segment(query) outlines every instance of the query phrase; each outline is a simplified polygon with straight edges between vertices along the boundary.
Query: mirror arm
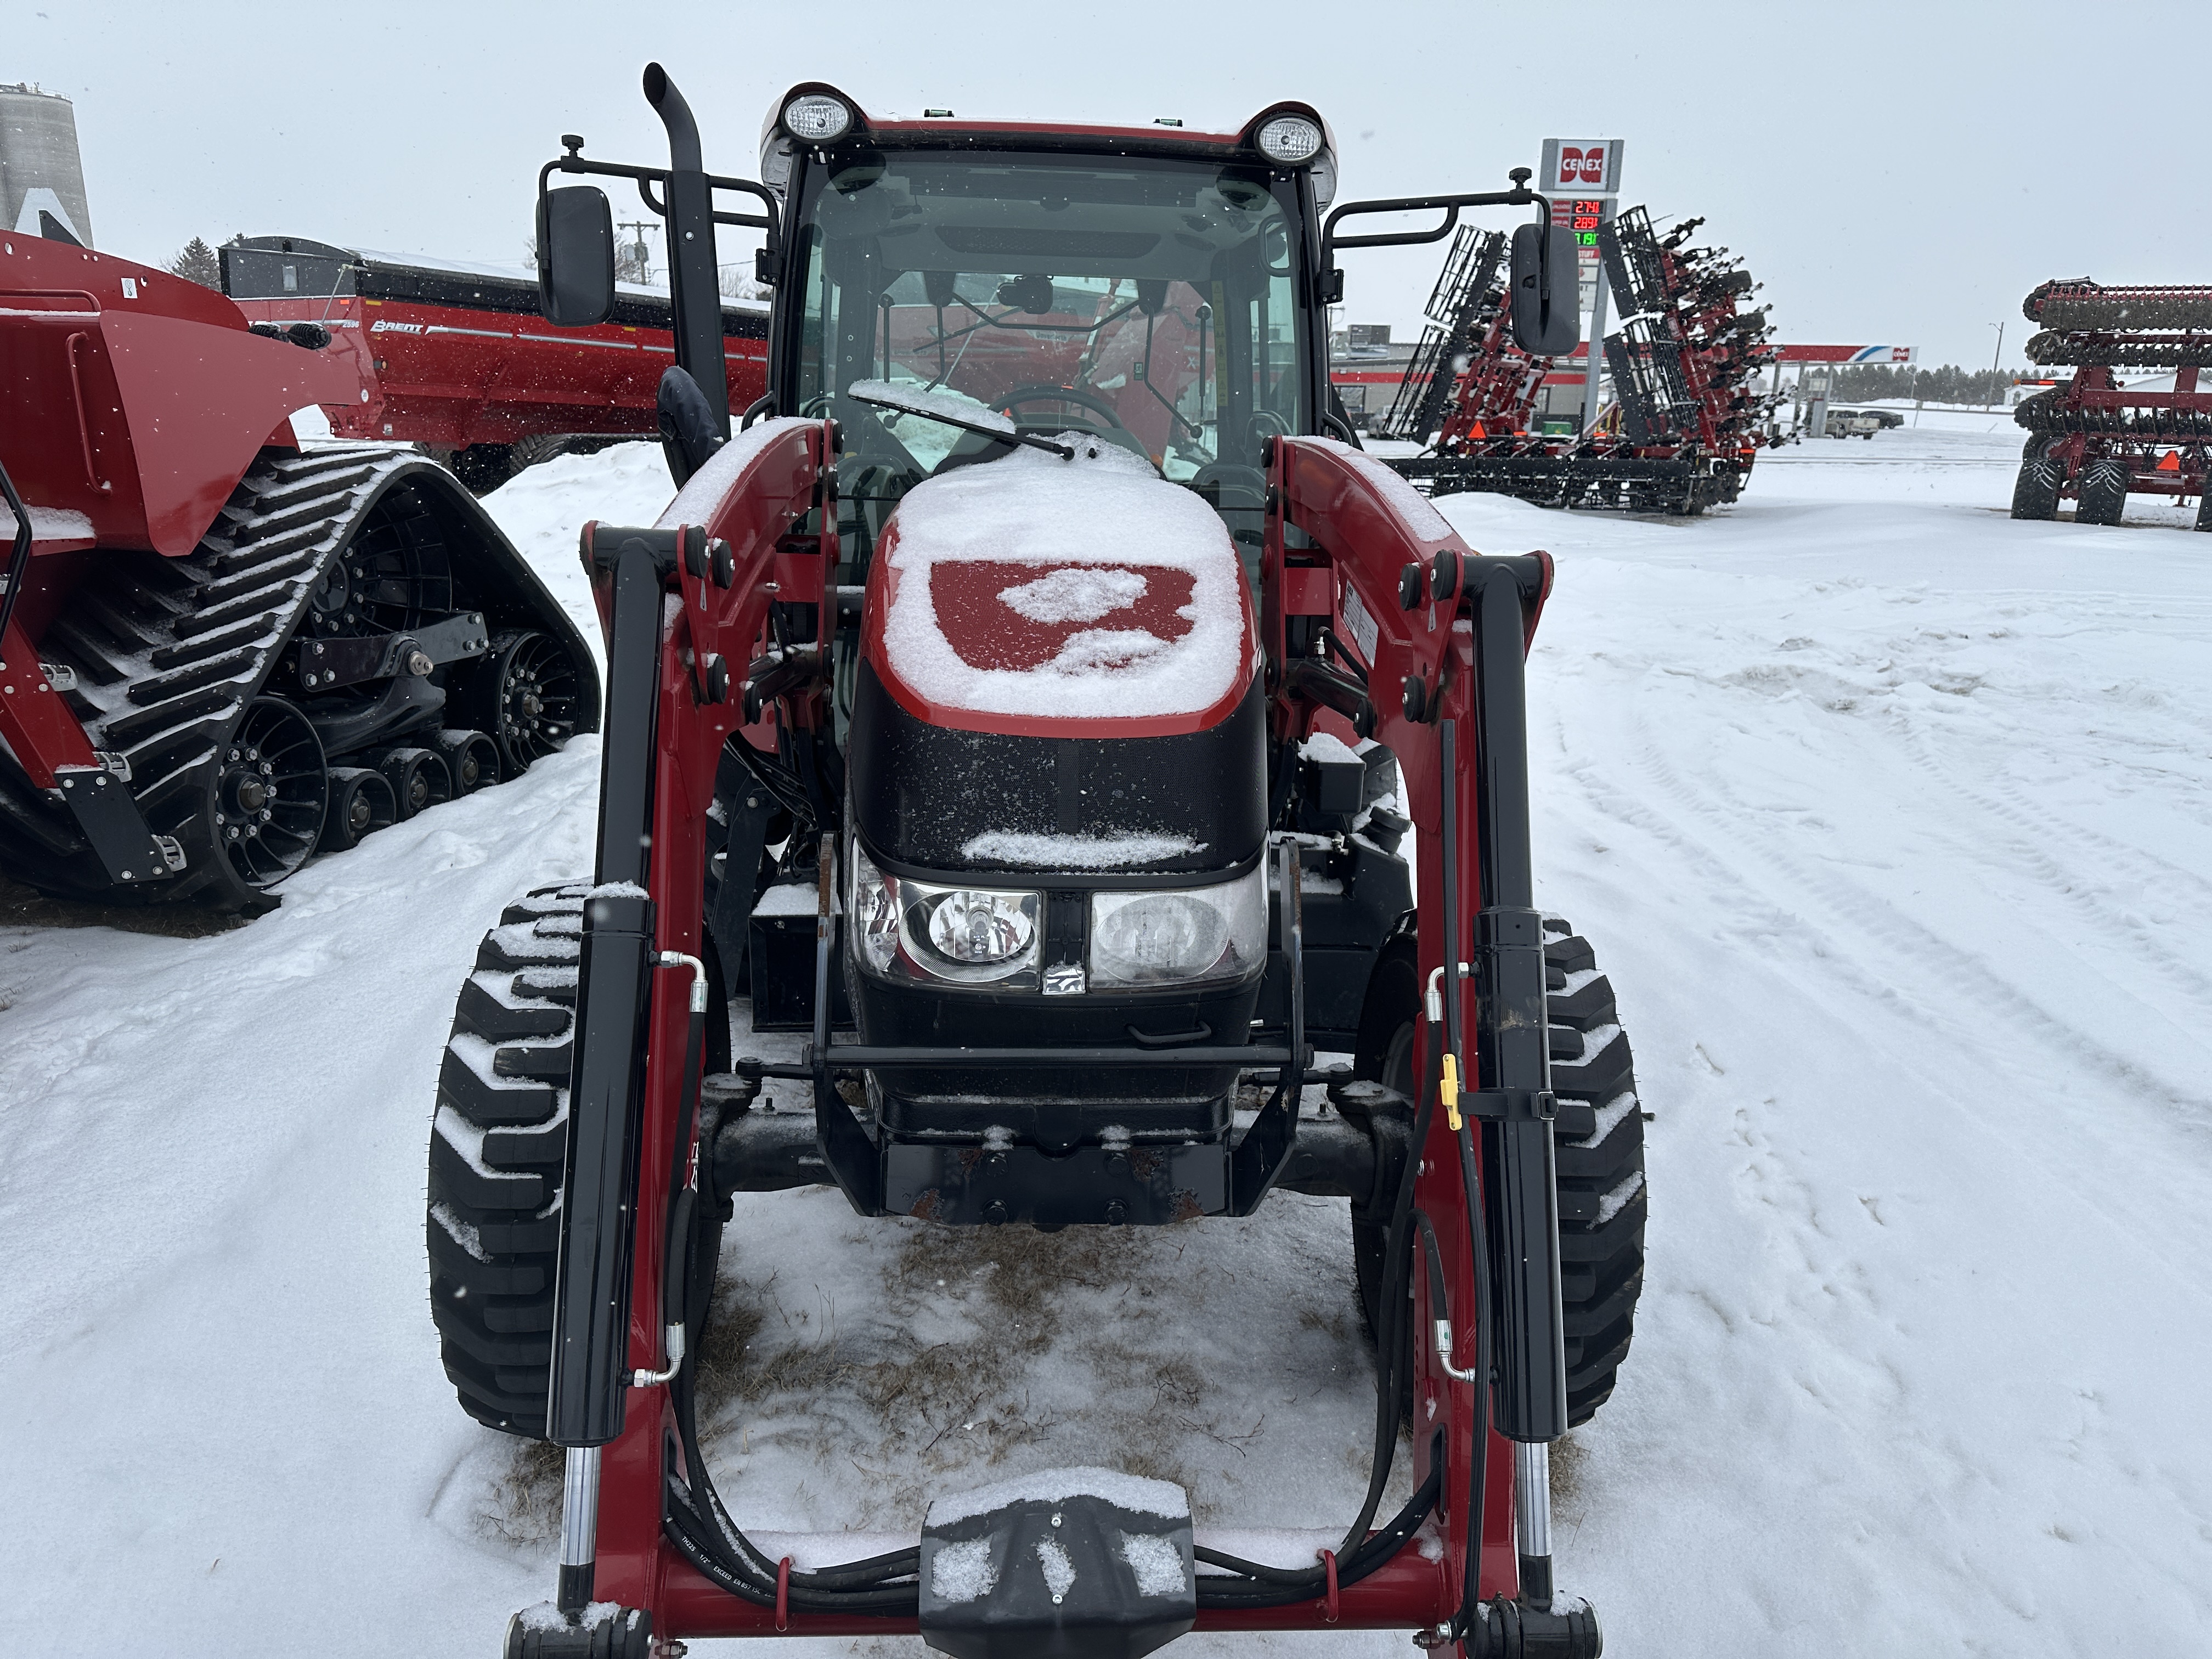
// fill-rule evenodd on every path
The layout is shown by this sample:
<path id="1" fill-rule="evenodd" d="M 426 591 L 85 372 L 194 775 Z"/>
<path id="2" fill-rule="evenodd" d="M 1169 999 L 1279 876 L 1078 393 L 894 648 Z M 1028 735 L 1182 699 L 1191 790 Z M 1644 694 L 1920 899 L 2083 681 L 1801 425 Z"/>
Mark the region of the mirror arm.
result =
<path id="1" fill-rule="evenodd" d="M 1510 191 L 1347 203 L 1333 210 L 1323 224 L 1321 263 L 1325 284 L 1334 289 L 1336 298 L 1341 298 L 1340 276 L 1336 276 L 1335 255 L 1341 249 L 1425 244 L 1442 240 L 1456 228 L 1461 209 L 1498 205 L 1538 205 L 1540 222 L 1549 223 L 1553 211 L 1548 197 L 1518 185 Z M 1443 225 L 1425 232 L 1380 233 L 1362 236 L 1337 237 L 1338 222 L 1348 216 L 1431 210 L 1442 209 L 1447 214 Z"/>

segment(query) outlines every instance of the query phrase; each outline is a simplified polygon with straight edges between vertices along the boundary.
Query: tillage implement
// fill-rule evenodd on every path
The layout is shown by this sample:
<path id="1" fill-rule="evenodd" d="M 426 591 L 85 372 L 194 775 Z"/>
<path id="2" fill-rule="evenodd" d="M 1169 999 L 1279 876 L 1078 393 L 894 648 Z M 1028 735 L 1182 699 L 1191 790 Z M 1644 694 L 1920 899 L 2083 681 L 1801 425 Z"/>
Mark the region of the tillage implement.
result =
<path id="1" fill-rule="evenodd" d="M 228 910 L 262 909 L 277 902 L 272 890 L 317 853 L 348 849 L 373 830 L 516 775 L 599 718 L 598 678 L 585 641 L 515 550 L 453 476 L 410 449 L 366 444 L 302 446 L 289 417 L 307 406 L 367 398 L 352 363 L 319 325 L 257 332 L 233 302 L 187 280 L 69 243 L 18 234 L 0 240 L 0 874 L 58 896 L 133 905 L 188 898 Z"/>
<path id="2" fill-rule="evenodd" d="M 2212 430 L 2212 389 L 2199 390 L 2199 371 L 2212 360 L 2212 288 L 2192 286 L 2102 286 L 2085 278 L 2041 283 L 2022 303 L 2027 317 L 2042 326 L 2027 344 L 2028 356 L 2039 365 L 2075 365 L 2073 377 L 2021 401 L 2014 421 L 2027 431 L 2010 515 L 2015 519 L 2052 520 L 2064 499 L 2075 500 L 2076 523 L 2118 525 L 2131 493 L 2199 498 L 2194 529 L 2212 532 L 2212 508 L 2205 500 Z"/>
<path id="3" fill-rule="evenodd" d="M 1427 1647 L 1478 1656 L 1596 1656 L 1596 1617 L 1553 1584 L 1548 1448 L 1607 1399 L 1628 1347 L 1643 1261 L 1642 1121 L 1610 989 L 1583 940 L 1533 907 L 1522 664 L 1553 578 L 1548 556 L 1483 556 L 1327 414 L 1326 317 L 1354 215 L 1510 205 L 1534 210 L 1509 258 L 1522 337 L 1550 340 L 1574 301 L 1572 251 L 1528 189 L 1334 206 L 1337 152 L 1314 110 L 1278 103 L 1231 132 L 877 118 L 832 86 L 800 84 L 770 114 L 757 181 L 708 175 L 690 110 L 657 64 L 644 82 L 672 143 L 665 169 L 599 162 L 576 140 L 539 175 L 540 283 L 551 322 L 591 326 L 612 301 L 609 205 L 591 175 L 644 181 L 669 215 L 680 359 L 661 386 L 662 433 L 681 491 L 653 526 L 581 527 L 610 665 L 597 860 L 592 877 L 521 896 L 491 932 L 459 997 L 432 1135 L 428 1230 L 434 1312 L 461 1405 L 483 1423 L 565 1449 L 558 1593 L 510 1625 L 514 1658 L 673 1653 L 684 1638 L 912 1634 L 954 1656 L 1132 1659 L 1192 1631 L 1402 1628 Z M 1372 1475 L 1356 1513 L 1263 1559 L 1194 1522 L 1182 1486 L 1115 1470 L 1053 1468 L 933 1501 L 909 1543 L 863 1559 L 834 1531 L 760 1542 L 717 1492 L 698 1434 L 696 1366 L 718 1270 L 746 1272 L 738 1206 L 801 1187 L 834 1187 L 859 1216 L 1036 1228 L 1234 1225 L 1280 1188 L 1348 1200 L 1346 1248 L 1376 1366 Z M 715 224 L 759 230 L 775 296 L 768 393 L 733 434 L 718 393 Z M 806 1030 L 800 1060 L 732 1056 L 725 989 L 744 984 L 759 1028 Z M 758 1110 L 762 1079 L 812 1089 L 811 1109 Z"/>
<path id="4" fill-rule="evenodd" d="M 1749 273 L 1723 249 L 1688 245 L 1701 220 L 1686 221 L 1662 234 L 1640 206 L 1605 222 L 1596 233 L 1609 284 L 1621 307 L 1622 328 L 1603 340 L 1604 363 L 1613 386 L 1614 405 L 1578 437 L 1543 434 L 1534 411 L 1555 358 L 1577 348 L 1573 323 L 1541 352 L 1527 346 L 1509 325 L 1509 292 L 1500 271 L 1503 234 L 1462 227 L 1427 307 L 1429 323 L 1377 435 L 1422 443 L 1425 453 L 1389 463 L 1427 493 L 1487 490 L 1559 507 L 1613 507 L 1689 515 L 1738 499 L 1763 439 L 1775 400 L 1756 383 L 1774 361 L 1765 308 L 1738 310 L 1755 286 Z"/>

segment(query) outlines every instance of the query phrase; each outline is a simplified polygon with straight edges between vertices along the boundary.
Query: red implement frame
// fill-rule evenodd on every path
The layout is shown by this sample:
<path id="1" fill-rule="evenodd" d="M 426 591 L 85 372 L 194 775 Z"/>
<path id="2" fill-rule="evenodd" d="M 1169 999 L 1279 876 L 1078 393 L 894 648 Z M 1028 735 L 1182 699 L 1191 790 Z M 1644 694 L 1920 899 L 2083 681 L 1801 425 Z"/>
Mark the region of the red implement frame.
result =
<path id="1" fill-rule="evenodd" d="M 1474 826 L 1480 803 L 1474 743 L 1463 744 L 1456 776 L 1442 775 L 1440 721 L 1476 730 L 1476 645 L 1470 621 L 1473 570 L 1445 601 L 1401 606 L 1401 574 L 1446 555 L 1483 563 L 1412 488 L 1355 452 L 1321 439 L 1281 439 L 1270 446 L 1262 611 L 1275 735 L 1288 738 L 1310 732 L 1319 708 L 1285 688 L 1286 620 L 1293 615 L 1325 617 L 1337 639 L 1365 657 L 1380 738 L 1398 753 L 1419 840 L 1421 892 L 1444 891 L 1444 794 L 1452 792 L 1459 825 L 1457 883 L 1470 908 L 1482 889 Z M 731 550 L 736 580 L 725 588 L 679 561 L 664 582 L 648 887 L 661 951 L 699 953 L 708 810 L 720 750 L 744 720 L 735 687 L 713 701 L 719 665 L 750 660 L 767 637 L 769 604 L 823 606 L 836 561 L 836 427 L 823 421 L 770 421 L 735 440 L 748 453 L 711 501 L 688 489 L 663 521 L 697 523 Z M 1419 1628 L 1448 1625 L 1459 1610 L 1472 1529 L 1464 1513 L 1479 1431 L 1487 1467 L 1480 1577 L 1482 1599 L 1517 1594 L 1513 1443 L 1488 1427 L 1472 1387 L 1449 1376 L 1445 1361 L 1472 1366 L 1476 1298 L 1469 1218 L 1454 1133 L 1437 1110 L 1421 1150 L 1415 1202 L 1434 1220 L 1446 1267 L 1445 1297 L 1463 1335 L 1458 1356 L 1437 1354 L 1430 1322 L 1415 1321 L 1414 1415 L 1444 1430 L 1442 1498 L 1421 1538 L 1370 1577 L 1304 1602 L 1258 1609 L 1200 1608 L 1197 1629 Z M 628 1391 L 621 1434 L 602 1453 L 592 1596 L 651 1613 L 653 1637 L 893 1634 L 915 1631 L 914 1620 L 786 1611 L 732 1595 L 699 1573 L 663 1535 L 664 1460 L 681 1457 L 668 1389 L 657 1385 Z M 669 1193 L 684 1090 L 688 1011 L 682 975 L 653 976 L 634 1224 L 626 1367 L 653 1371 L 666 1364 L 659 1324 Z M 1419 915 L 1421 981 L 1449 956 L 1442 906 L 1429 903 Z M 819 718 L 820 682 L 778 700 L 775 717 L 805 726 Z M 1449 975 L 1466 1033 L 1476 1030 L 1474 997 L 1464 979 Z M 1409 718 L 1400 689 L 1410 679 L 1424 686 L 1422 720 Z M 1426 1476 L 1431 1436 L 1415 1435 L 1416 1483 Z M 594 574 L 604 617 L 611 613 L 613 576 Z M 1425 1306 L 1430 1287 L 1416 1252 L 1414 1304 Z M 1522 607 L 1524 646 L 1541 595 Z M 1537 555 L 1544 591 L 1550 586 L 1549 556 Z"/>

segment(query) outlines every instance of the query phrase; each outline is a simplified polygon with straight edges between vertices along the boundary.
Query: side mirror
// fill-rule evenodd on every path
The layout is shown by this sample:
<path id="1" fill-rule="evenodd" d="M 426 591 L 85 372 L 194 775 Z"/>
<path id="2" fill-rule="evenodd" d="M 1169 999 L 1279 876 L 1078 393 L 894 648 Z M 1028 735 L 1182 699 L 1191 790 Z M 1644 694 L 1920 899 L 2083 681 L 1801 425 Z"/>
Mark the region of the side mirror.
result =
<path id="1" fill-rule="evenodd" d="M 540 311 L 549 322 L 562 327 L 582 327 L 605 322 L 611 313 L 615 295 L 614 238 L 610 204 L 602 190 L 584 185 L 541 191 L 538 204 L 537 235 Z"/>
<path id="2" fill-rule="evenodd" d="M 1580 343 L 1581 324 L 1576 250 L 1571 231 L 1550 223 L 1522 223 L 1513 231 L 1510 258 L 1511 330 L 1516 344 L 1532 356 L 1554 357 L 1571 354 Z"/>

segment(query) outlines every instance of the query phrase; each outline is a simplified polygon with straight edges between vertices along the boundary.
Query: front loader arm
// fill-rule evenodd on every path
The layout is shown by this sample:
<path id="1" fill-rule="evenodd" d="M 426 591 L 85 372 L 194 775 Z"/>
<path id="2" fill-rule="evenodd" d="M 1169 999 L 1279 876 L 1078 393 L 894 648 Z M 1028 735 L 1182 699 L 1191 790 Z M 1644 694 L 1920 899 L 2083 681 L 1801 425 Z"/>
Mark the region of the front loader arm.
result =
<path id="1" fill-rule="evenodd" d="M 716 1013 L 690 995 L 684 970 L 701 956 L 708 812 L 722 745 L 744 725 L 742 673 L 780 630 L 819 623 L 835 552 L 835 429 L 828 422 L 764 422 L 723 448 L 649 530 L 586 524 L 580 547 L 609 640 L 609 702 L 593 893 L 586 906 L 558 1267 L 548 1437 L 568 1449 L 570 1524 L 564 1524 L 562 1595 L 654 1607 L 664 1572 L 689 1571 L 668 1558 L 662 1532 L 662 1472 L 674 1420 L 665 1382 L 639 1382 L 672 1365 L 676 1338 L 663 1312 L 665 1279 L 689 1242 L 668 1237 L 696 1166 L 697 1024 Z M 813 723 L 820 687 L 794 684 L 760 722 Z M 609 1501 L 599 1504 L 603 1448 Z"/>
<path id="2" fill-rule="evenodd" d="M 1413 1250 L 1414 1304 L 1431 1307 L 1431 1273 L 1441 1262 L 1448 1324 L 1416 1321 L 1415 1413 L 1445 1419 L 1446 1601 L 1475 1651 L 1474 1608 L 1501 1597 L 1521 1599 L 1491 1620 L 1551 1618 L 1547 1447 L 1567 1425 L 1540 919 L 1533 904 L 1522 661 L 1553 574 L 1548 555 L 1482 558 L 1407 483 L 1362 453 L 1324 439 L 1281 439 L 1271 447 L 1263 556 L 1264 623 L 1274 738 L 1290 743 L 1308 734 L 1322 699 L 1314 692 L 1322 624 L 1364 678 L 1366 704 L 1355 721 L 1396 754 L 1419 842 L 1418 982 L 1428 990 L 1417 1028 L 1423 1119 L 1413 1204 L 1433 1231 L 1438 1251 Z M 1428 1474 L 1430 1437 L 1415 1436 L 1416 1480 Z M 1478 1547 L 1465 1520 L 1475 1504 L 1483 1510 Z"/>

